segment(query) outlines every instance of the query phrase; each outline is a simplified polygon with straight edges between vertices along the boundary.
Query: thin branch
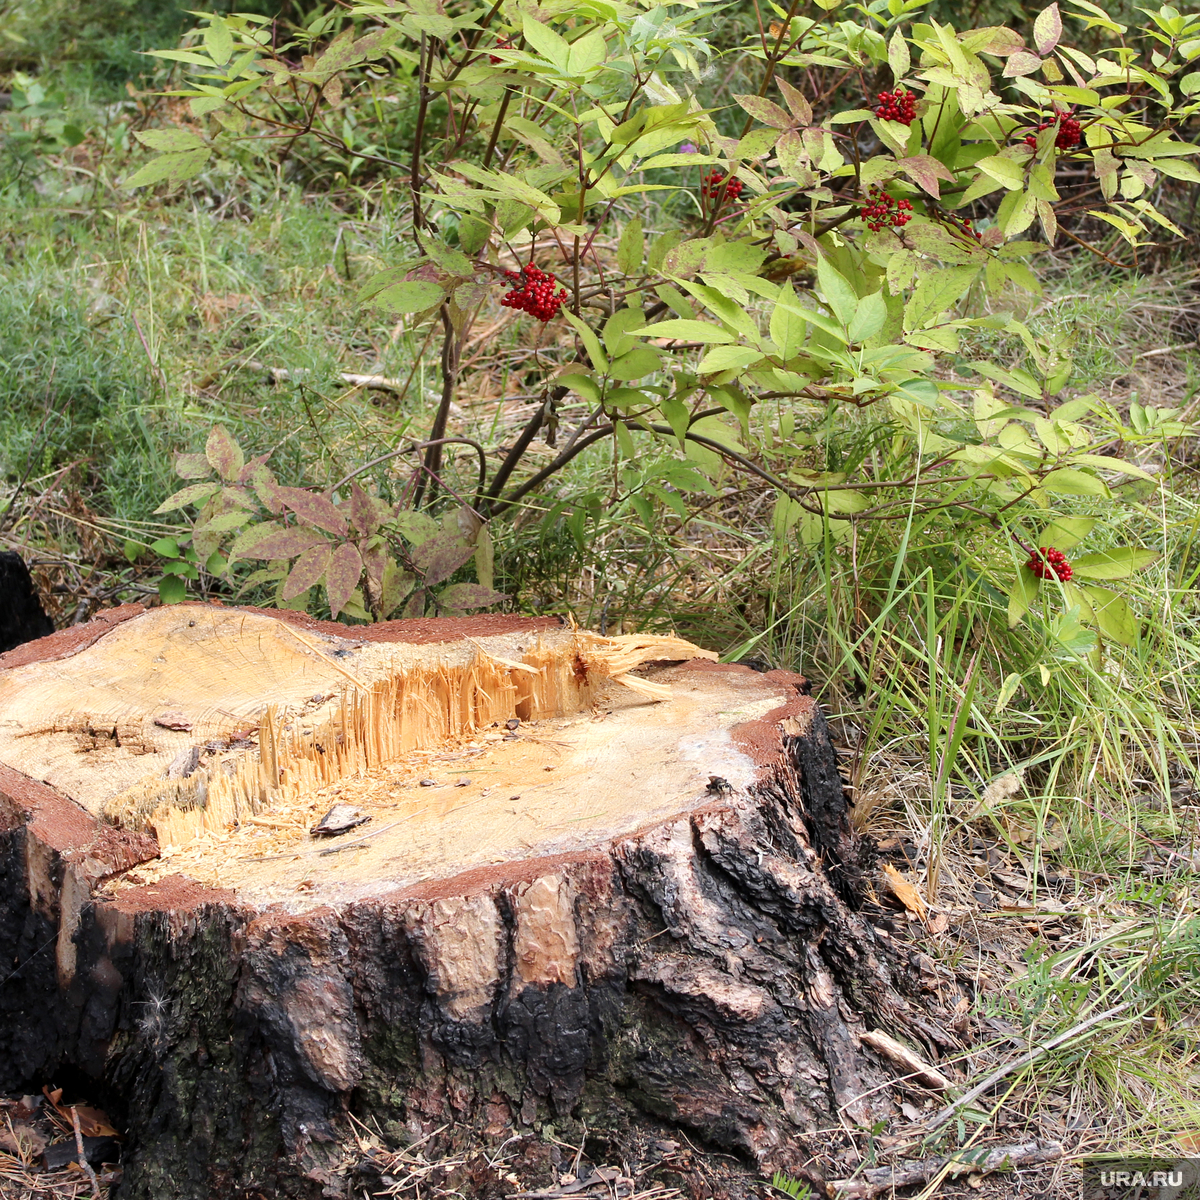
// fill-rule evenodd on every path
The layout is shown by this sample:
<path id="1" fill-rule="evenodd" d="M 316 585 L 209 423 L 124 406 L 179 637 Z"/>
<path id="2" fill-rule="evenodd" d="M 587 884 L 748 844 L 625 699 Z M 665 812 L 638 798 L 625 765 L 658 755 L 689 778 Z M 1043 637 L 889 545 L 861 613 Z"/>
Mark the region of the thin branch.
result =
<path id="1" fill-rule="evenodd" d="M 350 481 L 377 466 L 392 459 L 430 448 L 435 443 L 428 441 L 424 441 L 399 448 L 375 458 L 346 475 L 335 484 L 331 490 L 337 492 Z M 485 449 L 478 441 L 467 437 L 451 436 L 439 439 L 437 444 L 443 445 L 454 444 L 462 444 L 470 446 L 476 451 L 480 466 L 479 489 L 481 491 L 486 480 L 487 463 Z"/>

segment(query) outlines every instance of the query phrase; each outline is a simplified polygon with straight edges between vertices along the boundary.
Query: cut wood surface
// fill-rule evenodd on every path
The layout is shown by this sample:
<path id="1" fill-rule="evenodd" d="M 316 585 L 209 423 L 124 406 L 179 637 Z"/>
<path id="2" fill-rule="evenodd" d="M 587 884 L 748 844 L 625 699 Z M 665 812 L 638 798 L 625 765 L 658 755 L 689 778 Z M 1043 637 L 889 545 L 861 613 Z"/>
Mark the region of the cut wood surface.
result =
<path id="1" fill-rule="evenodd" d="M 18 966 L 0 989 L 0 1088 L 69 1066 L 101 1078 L 132 1129 L 123 1195 L 202 1198 L 273 1186 L 290 1195 L 342 1195 L 330 1151 L 349 1107 L 418 1135 L 450 1119 L 498 1134 L 550 1120 L 618 1129 L 664 1123 L 761 1164 L 785 1168 L 806 1162 L 822 1129 L 868 1124 L 895 1109 L 889 1083 L 901 1063 L 946 1083 L 933 1064 L 956 1040 L 939 1017 L 948 997 L 921 995 L 873 928 L 857 916 L 863 872 L 827 730 L 801 676 L 716 664 L 711 653 L 669 637 L 604 638 L 551 621 L 502 617 L 341 627 L 282 612 L 189 605 L 118 613 L 0 657 L 0 932 L 11 934 Z"/>

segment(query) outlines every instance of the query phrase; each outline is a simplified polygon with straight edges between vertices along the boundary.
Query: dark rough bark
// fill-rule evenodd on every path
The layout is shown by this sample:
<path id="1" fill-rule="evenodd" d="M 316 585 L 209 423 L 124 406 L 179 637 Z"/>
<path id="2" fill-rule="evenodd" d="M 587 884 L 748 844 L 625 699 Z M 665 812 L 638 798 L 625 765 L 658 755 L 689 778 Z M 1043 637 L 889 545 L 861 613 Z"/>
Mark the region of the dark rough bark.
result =
<path id="1" fill-rule="evenodd" d="M 43 609 L 26 564 L 17 552 L 5 551 L 0 553 L 0 654 L 19 645 L 52 634 L 54 625 Z"/>
<path id="2" fill-rule="evenodd" d="M 102 1080 L 131 1133 L 121 1200 L 344 1196 L 346 1181 L 332 1170 L 348 1110 L 370 1114 L 398 1138 L 454 1121 L 497 1133 L 546 1121 L 619 1131 L 668 1123 L 766 1168 L 797 1169 L 816 1147 L 813 1131 L 872 1123 L 892 1113 L 891 1071 L 856 1035 L 873 1027 L 906 1038 L 931 1060 L 952 1044 L 934 995 L 919 996 L 909 969 L 859 914 L 863 850 L 852 837 L 828 732 L 814 702 L 799 696 L 744 735 L 765 763 L 757 785 L 589 851 L 483 869 L 438 882 L 296 915 L 257 910 L 235 897 L 177 878 L 104 897 L 102 879 L 154 853 L 77 828 L 69 837 L 49 818 L 67 802 L 0 774 L 0 811 L 5 817 L 0 933 L 16 971 L 0 988 L 0 1088 L 16 1088 L 70 1064 Z"/>

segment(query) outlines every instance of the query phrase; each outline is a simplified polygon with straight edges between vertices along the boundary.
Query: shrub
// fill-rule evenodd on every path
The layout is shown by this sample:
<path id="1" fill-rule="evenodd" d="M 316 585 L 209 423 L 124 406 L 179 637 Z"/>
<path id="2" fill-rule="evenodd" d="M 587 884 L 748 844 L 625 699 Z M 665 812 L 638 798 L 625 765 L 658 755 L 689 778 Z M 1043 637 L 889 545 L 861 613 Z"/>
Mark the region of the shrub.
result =
<path id="1" fill-rule="evenodd" d="M 703 34 L 713 6 L 612 6 L 597 0 L 530 11 L 503 0 L 492 7 L 354 1 L 287 31 L 258 16 L 210 16 L 180 49 L 157 52 L 185 71 L 190 120 L 136 135 L 155 154 L 126 184 L 178 189 L 234 144 L 315 142 L 341 166 L 402 183 L 411 205 L 407 248 L 362 289 L 362 302 L 441 330 L 442 394 L 405 497 L 388 507 L 356 485 L 379 464 L 368 464 L 322 495 L 279 488 L 258 459 L 232 466 L 228 448 L 208 455 L 222 482 L 184 488 L 169 505 L 197 504 L 195 562 L 226 574 L 253 549 L 286 600 L 323 581 L 332 609 L 364 616 L 423 611 L 438 586 L 475 554 L 478 604 L 488 596 L 486 522 L 511 515 L 578 456 L 607 445 L 623 495 L 648 525 L 717 490 L 732 470 L 775 491 L 775 531 L 808 547 L 845 538 L 854 525 L 954 510 L 980 572 L 1007 593 L 1010 621 L 1021 622 L 1040 590 L 1062 605 L 1062 644 L 1077 655 L 1138 637 L 1127 600 L 1102 584 L 1136 572 L 1154 551 L 1122 547 L 1075 557 L 1069 571 L 1043 570 L 1085 539 L 1092 525 L 1072 509 L 1100 498 L 1127 503 L 1155 479 L 1135 460 L 1140 447 L 1183 432 L 1174 412 L 1144 408 L 1126 417 L 1092 395 L 1063 396 L 1073 373 L 1068 343 L 1039 340 L 1008 306 L 1022 291 L 1038 293 L 1037 255 L 1060 243 L 1112 265 L 1178 229 L 1155 202 L 1164 183 L 1200 181 L 1194 147 L 1176 135 L 1200 91 L 1200 18 L 1163 6 L 1136 35 L 1089 0 L 1076 0 L 1069 18 L 1089 36 L 1089 51 L 1072 45 L 1057 3 L 1036 15 L 1030 42 L 1006 26 L 960 29 L 921 16 L 911 0 L 876 0 L 850 21 L 784 14 L 720 62 Z M 540 406 L 494 468 L 484 445 L 446 433 L 468 331 L 486 303 L 498 300 L 570 335 L 540 349 Z M 467 442 L 481 463 L 475 490 L 455 493 L 444 474 L 444 446 Z M 867 422 L 874 470 L 852 474 L 834 460 L 834 443 Z M 710 75 L 729 64 L 758 78 L 756 90 L 714 97 Z M 557 412 L 573 396 L 587 405 L 574 429 L 559 431 Z M 526 452 L 540 434 L 558 453 L 534 471 Z M 969 354 L 983 337 L 1016 348 L 1004 359 Z M 675 227 L 657 229 L 664 195 L 674 202 Z M 370 122 L 370 113 L 400 106 L 407 120 Z M 649 439 L 671 459 L 638 448 Z"/>

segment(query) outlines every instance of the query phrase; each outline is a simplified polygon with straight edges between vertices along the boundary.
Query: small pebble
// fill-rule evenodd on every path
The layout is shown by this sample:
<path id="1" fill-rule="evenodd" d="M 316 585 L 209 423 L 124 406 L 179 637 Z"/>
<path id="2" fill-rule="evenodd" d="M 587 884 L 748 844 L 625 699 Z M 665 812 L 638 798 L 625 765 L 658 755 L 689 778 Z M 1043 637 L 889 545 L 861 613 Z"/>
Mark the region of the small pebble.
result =
<path id="1" fill-rule="evenodd" d="M 460 777 L 456 782 L 454 786 L 459 787 L 465 787 L 470 785 L 471 781 L 468 777 Z"/>
<path id="2" fill-rule="evenodd" d="M 509 718 L 505 723 L 505 726 L 509 731 L 518 729 L 521 723 L 519 718 Z"/>
<path id="3" fill-rule="evenodd" d="M 433 787 L 437 786 L 437 781 L 432 779 L 423 779 L 419 781 L 419 786 L 424 787 Z"/>

